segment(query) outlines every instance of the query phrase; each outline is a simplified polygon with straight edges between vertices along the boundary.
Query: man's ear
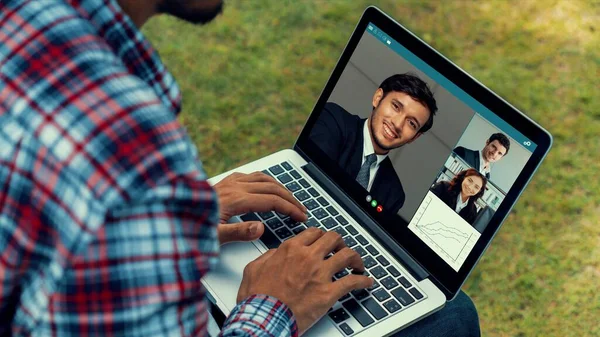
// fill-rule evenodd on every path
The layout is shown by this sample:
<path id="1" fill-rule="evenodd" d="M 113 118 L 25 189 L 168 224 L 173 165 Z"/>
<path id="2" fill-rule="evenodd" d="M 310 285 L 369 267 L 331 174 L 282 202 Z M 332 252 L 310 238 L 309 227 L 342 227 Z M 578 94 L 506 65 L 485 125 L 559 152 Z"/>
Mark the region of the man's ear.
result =
<path id="1" fill-rule="evenodd" d="M 372 103 L 373 109 L 374 109 L 379 106 L 380 103 L 384 95 L 383 90 L 380 88 L 378 88 L 374 94 L 373 96 Z"/>
<path id="2" fill-rule="evenodd" d="M 406 143 L 407 144 L 409 144 L 413 142 L 417 139 L 423 134 L 422 132 L 418 132 L 413 138 Z"/>

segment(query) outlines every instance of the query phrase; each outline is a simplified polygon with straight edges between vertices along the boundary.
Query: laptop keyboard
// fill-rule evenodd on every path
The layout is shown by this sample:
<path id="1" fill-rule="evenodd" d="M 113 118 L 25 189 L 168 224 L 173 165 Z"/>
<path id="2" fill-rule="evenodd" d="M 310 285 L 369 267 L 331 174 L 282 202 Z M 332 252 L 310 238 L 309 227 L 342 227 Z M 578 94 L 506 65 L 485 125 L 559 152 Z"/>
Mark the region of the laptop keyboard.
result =
<path id="1" fill-rule="evenodd" d="M 241 216 L 243 221 L 262 221 L 266 228 L 261 240 L 269 249 L 276 248 L 284 241 L 300 233 L 308 227 L 316 227 L 326 231 L 334 231 L 340 234 L 348 247 L 357 251 L 363 260 L 366 270 L 366 274 L 372 276 L 375 281 L 371 288 L 352 291 L 338 300 L 328 313 L 329 319 L 333 321 L 341 332 L 347 336 L 355 334 L 381 320 L 401 311 L 425 298 L 422 291 L 418 289 L 396 268 L 362 235 L 350 224 L 348 220 L 297 171 L 289 162 L 285 161 L 278 165 L 273 166 L 262 172 L 275 178 L 287 188 L 309 211 L 309 219 L 304 223 L 297 222 L 285 215 L 274 212 L 266 212 L 248 213 Z M 339 279 L 349 274 L 349 270 L 345 269 L 335 274 L 334 279 Z M 358 325 L 351 321 L 351 316 L 357 321 Z"/>

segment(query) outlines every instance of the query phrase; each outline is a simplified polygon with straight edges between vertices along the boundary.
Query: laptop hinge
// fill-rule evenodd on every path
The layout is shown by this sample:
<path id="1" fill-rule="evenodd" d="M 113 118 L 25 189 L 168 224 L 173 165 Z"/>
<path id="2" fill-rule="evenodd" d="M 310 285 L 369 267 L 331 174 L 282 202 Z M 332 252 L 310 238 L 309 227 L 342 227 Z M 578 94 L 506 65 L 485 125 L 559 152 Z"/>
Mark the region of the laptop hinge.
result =
<path id="1" fill-rule="evenodd" d="M 319 183 L 321 187 L 327 191 L 356 221 L 360 223 L 375 237 L 379 239 L 380 243 L 384 246 L 398 259 L 403 262 L 404 266 L 418 282 L 430 276 L 428 272 L 417 262 L 385 232 L 377 225 L 375 221 L 356 205 L 354 201 L 350 198 L 318 168 L 313 163 L 309 162 L 308 164 L 302 167 L 309 175 Z"/>

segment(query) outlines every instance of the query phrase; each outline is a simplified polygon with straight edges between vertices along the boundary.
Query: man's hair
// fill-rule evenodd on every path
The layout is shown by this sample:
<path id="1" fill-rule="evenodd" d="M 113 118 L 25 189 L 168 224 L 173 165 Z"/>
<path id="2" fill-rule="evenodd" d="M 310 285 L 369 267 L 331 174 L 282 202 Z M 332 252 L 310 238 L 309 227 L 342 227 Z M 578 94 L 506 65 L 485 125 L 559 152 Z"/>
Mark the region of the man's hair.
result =
<path id="1" fill-rule="evenodd" d="M 449 185 L 448 190 L 455 195 L 459 194 L 462 188 L 462 183 L 467 177 L 472 176 L 479 176 L 482 180 L 482 185 L 480 191 L 469 199 L 469 203 L 474 203 L 480 198 L 484 195 L 487 184 L 487 180 L 484 175 L 483 175 L 478 171 L 472 168 L 469 168 L 458 173 L 452 180 Z"/>
<path id="2" fill-rule="evenodd" d="M 506 153 L 503 155 L 505 155 L 509 152 L 510 146 L 510 142 L 509 138 L 505 135 L 501 133 L 494 133 L 489 137 L 488 142 L 490 143 L 496 140 L 503 146 L 506 148 Z"/>
<path id="3" fill-rule="evenodd" d="M 430 112 L 429 118 L 419 131 L 421 133 L 428 131 L 433 125 L 433 118 L 437 110 L 437 104 L 432 92 L 426 83 L 418 77 L 409 73 L 397 74 L 389 77 L 383 81 L 379 87 L 383 90 L 383 95 L 382 99 L 390 92 L 392 91 L 405 93 L 421 104 L 425 105 Z"/>

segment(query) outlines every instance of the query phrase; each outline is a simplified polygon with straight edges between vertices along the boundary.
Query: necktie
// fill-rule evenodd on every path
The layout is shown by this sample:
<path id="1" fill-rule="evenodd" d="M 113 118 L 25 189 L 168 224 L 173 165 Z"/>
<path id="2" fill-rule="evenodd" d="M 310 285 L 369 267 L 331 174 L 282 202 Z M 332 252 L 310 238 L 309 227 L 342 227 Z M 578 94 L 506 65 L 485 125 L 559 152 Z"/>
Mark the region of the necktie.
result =
<path id="1" fill-rule="evenodd" d="M 367 189 L 369 182 L 371 165 L 376 162 L 376 153 L 375 155 L 374 153 L 367 156 L 365 161 L 361 167 L 356 177 L 356 181 L 364 188 Z"/>

